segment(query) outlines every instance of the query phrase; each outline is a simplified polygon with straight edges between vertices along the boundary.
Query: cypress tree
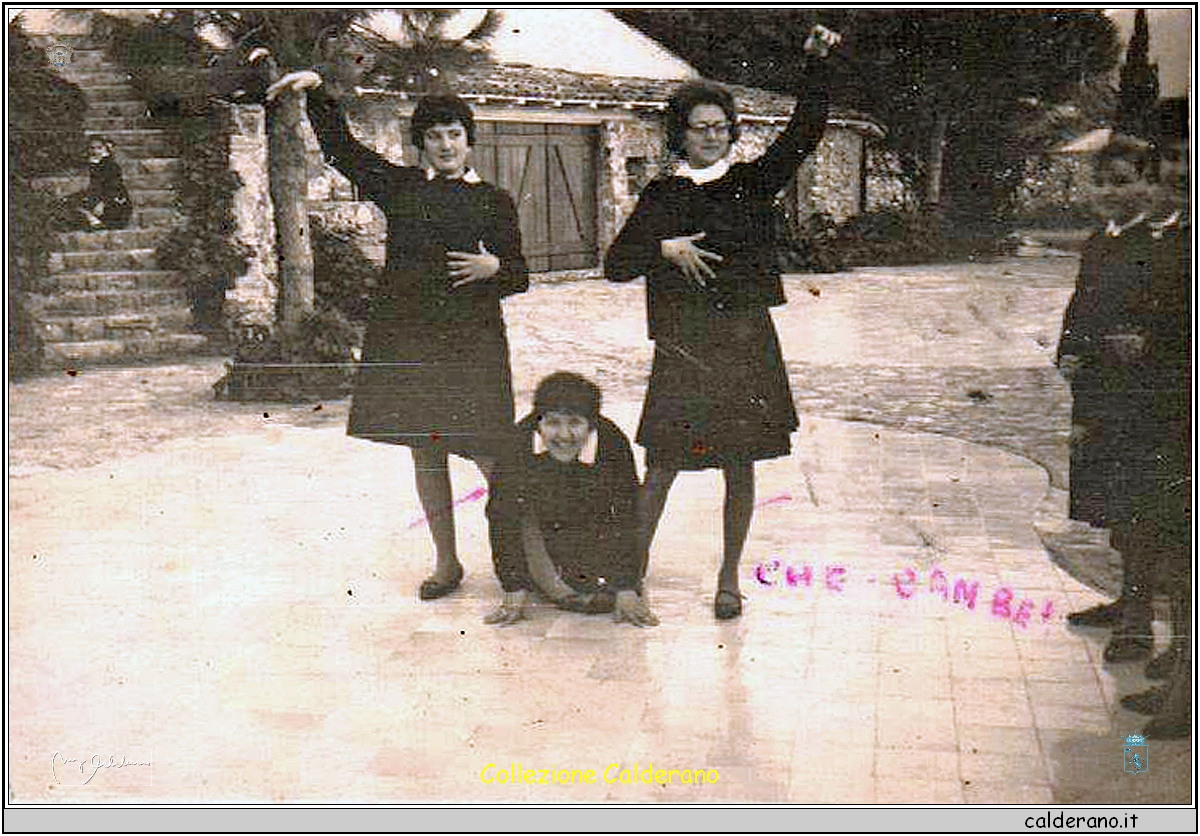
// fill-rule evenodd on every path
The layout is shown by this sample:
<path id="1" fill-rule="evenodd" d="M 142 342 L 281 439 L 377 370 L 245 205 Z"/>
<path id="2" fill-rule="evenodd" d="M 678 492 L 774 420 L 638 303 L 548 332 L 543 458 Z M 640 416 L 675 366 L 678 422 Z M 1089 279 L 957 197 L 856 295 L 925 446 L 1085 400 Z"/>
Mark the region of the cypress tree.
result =
<path id="1" fill-rule="evenodd" d="M 1149 33 L 1145 9 L 1138 9 L 1135 16 L 1134 29 L 1120 73 L 1120 85 L 1117 124 L 1118 131 L 1145 138 L 1152 138 L 1154 133 L 1154 111 L 1159 94 L 1158 67 L 1148 61 Z"/>

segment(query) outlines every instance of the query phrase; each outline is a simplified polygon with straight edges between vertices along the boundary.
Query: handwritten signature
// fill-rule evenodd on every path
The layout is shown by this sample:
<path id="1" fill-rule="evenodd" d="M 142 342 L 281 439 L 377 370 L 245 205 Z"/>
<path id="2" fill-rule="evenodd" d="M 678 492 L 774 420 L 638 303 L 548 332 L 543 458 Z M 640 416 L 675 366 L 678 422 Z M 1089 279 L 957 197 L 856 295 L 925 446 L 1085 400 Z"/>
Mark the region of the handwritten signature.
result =
<path id="1" fill-rule="evenodd" d="M 60 765 L 77 764 L 80 773 L 86 775 L 83 785 L 89 783 L 101 769 L 122 768 L 132 766 L 151 766 L 151 761 L 128 760 L 123 754 L 118 762 L 115 756 L 110 755 L 106 760 L 99 754 L 93 755 L 90 759 L 68 758 L 56 751 L 52 756 L 51 768 L 53 777 L 57 782 L 62 783 L 56 771 Z"/>

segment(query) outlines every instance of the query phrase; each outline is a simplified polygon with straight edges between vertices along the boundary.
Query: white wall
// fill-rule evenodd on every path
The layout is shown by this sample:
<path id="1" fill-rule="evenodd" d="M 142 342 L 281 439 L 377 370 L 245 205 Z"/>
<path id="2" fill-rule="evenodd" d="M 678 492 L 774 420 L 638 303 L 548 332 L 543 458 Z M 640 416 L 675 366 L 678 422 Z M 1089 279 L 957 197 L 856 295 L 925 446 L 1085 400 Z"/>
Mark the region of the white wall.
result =
<path id="1" fill-rule="evenodd" d="M 698 75 L 693 68 L 651 39 L 621 22 L 603 9 L 512 8 L 496 10 L 503 14 L 502 25 L 489 44 L 492 57 L 503 63 L 524 63 L 539 67 L 608 75 L 674 79 L 686 79 Z M 464 10 L 444 31 L 449 35 L 463 35 L 482 19 L 485 9 Z M 391 14 L 384 12 L 372 19 L 371 27 L 381 35 L 403 40 Z"/>

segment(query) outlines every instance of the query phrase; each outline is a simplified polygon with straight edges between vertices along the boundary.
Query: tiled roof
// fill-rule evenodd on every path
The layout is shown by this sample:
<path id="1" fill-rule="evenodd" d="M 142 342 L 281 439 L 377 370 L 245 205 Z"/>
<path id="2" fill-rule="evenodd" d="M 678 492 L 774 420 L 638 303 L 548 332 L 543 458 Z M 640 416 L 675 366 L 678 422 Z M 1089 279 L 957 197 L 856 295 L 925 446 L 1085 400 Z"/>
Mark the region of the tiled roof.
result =
<path id="1" fill-rule="evenodd" d="M 576 108 L 662 111 L 674 90 L 684 82 L 672 80 L 587 74 L 520 64 L 490 63 L 478 65 L 463 72 L 455 83 L 456 92 L 474 104 Z M 735 96 L 742 117 L 752 121 L 787 121 L 797 100 L 792 97 L 757 88 L 729 84 L 725 85 Z M 835 124 L 841 122 L 864 132 L 883 135 L 883 128 L 868 115 L 849 110 L 833 108 L 830 121 Z"/>

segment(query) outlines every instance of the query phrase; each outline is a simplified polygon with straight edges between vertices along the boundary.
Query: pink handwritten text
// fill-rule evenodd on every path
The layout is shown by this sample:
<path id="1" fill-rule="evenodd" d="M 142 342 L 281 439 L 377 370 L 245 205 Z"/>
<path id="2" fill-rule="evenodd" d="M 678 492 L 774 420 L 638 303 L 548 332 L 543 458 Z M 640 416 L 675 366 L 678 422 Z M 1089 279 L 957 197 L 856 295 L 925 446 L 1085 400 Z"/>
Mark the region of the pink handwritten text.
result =
<path id="1" fill-rule="evenodd" d="M 778 578 L 780 572 L 783 571 L 782 584 L 793 588 L 801 586 L 812 588 L 815 576 L 812 564 L 804 564 L 799 567 L 789 564 L 785 566 L 780 560 L 774 559 L 764 564 L 758 564 L 754 571 L 755 579 L 764 586 L 776 586 L 781 584 Z M 825 588 L 839 593 L 844 591 L 844 581 L 847 571 L 845 567 L 839 565 L 825 566 L 823 574 Z"/>
<path id="2" fill-rule="evenodd" d="M 474 489 L 460 498 L 444 509 L 432 515 L 434 517 L 442 516 L 450 512 L 454 508 L 469 502 L 476 501 L 486 496 L 489 493 L 486 487 L 481 486 Z M 428 519 L 423 515 L 413 519 L 407 526 L 409 530 L 428 524 Z"/>

